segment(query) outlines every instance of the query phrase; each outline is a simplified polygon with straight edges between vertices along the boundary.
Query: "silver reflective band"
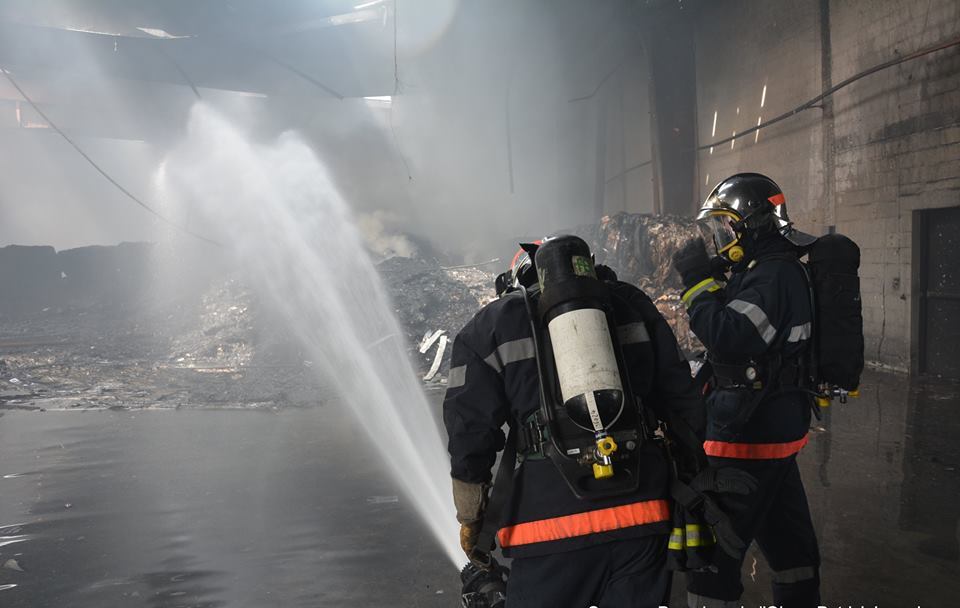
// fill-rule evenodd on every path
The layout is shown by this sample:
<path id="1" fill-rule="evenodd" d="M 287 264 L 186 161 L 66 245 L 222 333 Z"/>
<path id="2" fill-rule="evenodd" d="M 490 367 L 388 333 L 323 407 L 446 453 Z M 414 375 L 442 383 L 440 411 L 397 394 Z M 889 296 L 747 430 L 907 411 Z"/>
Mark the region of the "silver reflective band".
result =
<path id="1" fill-rule="evenodd" d="M 770 344 L 776 336 L 777 331 L 771 324 L 765 312 L 757 305 L 741 300 L 733 300 L 726 305 L 733 310 L 744 315 L 751 321 L 766 344 Z"/>
<path id="2" fill-rule="evenodd" d="M 689 608 L 741 608 L 741 603 L 738 601 L 716 599 L 688 592 L 687 596 Z"/>
<path id="3" fill-rule="evenodd" d="M 773 582 L 780 583 L 795 583 L 813 579 L 816 577 L 816 569 L 811 566 L 806 566 L 789 569 L 777 572 L 773 572 L 772 578 Z"/>
<path id="4" fill-rule="evenodd" d="M 617 327 L 617 333 L 621 345 L 625 345 L 649 342 L 650 338 L 646 327 L 643 322 L 637 322 Z"/>
<path id="5" fill-rule="evenodd" d="M 532 338 L 524 338 L 504 343 L 498 346 L 495 352 L 483 360 L 498 373 L 502 372 L 503 367 L 511 363 L 534 358 L 535 354 L 534 344 Z"/>
<path id="6" fill-rule="evenodd" d="M 802 340 L 809 339 L 811 336 L 811 331 L 812 327 L 810 321 L 802 325 L 792 327 L 788 338 L 787 342 L 792 343 L 798 342 Z"/>
<path id="7" fill-rule="evenodd" d="M 465 364 L 460 366 L 450 368 L 448 375 L 448 381 L 447 388 L 457 388 L 461 387 L 465 384 L 466 368 Z"/>

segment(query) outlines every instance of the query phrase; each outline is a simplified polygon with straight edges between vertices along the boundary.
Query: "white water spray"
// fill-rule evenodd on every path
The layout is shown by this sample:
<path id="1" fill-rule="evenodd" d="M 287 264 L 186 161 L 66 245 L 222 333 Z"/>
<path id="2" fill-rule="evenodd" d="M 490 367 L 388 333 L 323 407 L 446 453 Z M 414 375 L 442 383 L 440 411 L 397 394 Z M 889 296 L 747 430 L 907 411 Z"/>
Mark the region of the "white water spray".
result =
<path id="1" fill-rule="evenodd" d="M 403 335 L 348 207 L 335 188 L 323 164 L 297 135 L 288 132 L 270 144 L 256 144 L 212 109 L 200 103 L 191 111 L 186 140 L 169 153 L 155 179 L 164 199 L 201 213 L 212 230 L 256 281 L 270 293 L 314 359 L 367 432 L 368 437 L 357 441 L 357 451 L 375 446 L 454 565 L 465 561 L 457 543 L 457 528 L 450 491 L 449 462 L 436 421 L 407 356 Z M 343 454 L 344 465 L 348 465 L 352 454 Z"/>

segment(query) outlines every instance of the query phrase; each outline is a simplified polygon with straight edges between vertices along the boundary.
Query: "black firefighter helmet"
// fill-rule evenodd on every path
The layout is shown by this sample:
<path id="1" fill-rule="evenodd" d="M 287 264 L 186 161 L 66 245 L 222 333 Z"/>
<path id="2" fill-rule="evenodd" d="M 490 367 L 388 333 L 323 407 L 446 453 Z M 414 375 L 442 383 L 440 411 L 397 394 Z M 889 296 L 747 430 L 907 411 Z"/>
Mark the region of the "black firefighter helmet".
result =
<path id="1" fill-rule="evenodd" d="M 704 238 L 714 244 L 717 254 L 724 256 L 734 262 L 739 262 L 744 256 L 744 240 L 747 236 L 758 238 L 778 232 L 795 245 L 802 248 L 811 245 L 816 238 L 794 229 L 787 213 L 785 196 L 779 186 L 769 177 L 756 173 L 739 173 L 721 181 L 713 190 L 701 206 L 696 219 Z"/>

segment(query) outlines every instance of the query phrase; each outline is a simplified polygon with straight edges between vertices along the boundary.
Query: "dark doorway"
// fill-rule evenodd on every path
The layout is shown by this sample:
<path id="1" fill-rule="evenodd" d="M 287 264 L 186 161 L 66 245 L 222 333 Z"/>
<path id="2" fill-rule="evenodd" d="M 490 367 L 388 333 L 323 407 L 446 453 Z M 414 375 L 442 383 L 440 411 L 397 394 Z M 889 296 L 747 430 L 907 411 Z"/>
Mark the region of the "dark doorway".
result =
<path id="1" fill-rule="evenodd" d="M 951 208 L 915 211 L 913 219 L 914 328 L 914 351 L 915 371 L 960 380 L 960 263 L 960 206 Z"/>

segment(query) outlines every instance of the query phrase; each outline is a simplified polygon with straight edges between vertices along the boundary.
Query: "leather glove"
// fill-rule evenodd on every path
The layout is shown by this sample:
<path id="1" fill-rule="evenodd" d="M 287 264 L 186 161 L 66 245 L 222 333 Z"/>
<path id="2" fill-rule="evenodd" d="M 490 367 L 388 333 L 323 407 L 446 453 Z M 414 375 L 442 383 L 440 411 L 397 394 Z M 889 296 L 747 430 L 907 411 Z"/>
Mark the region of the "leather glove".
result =
<path id="1" fill-rule="evenodd" d="M 688 289 L 712 275 L 712 270 L 710 260 L 706 250 L 706 245 L 701 237 L 687 241 L 673 256 L 673 266 L 680 275 L 684 286 Z"/>
<path id="2" fill-rule="evenodd" d="M 476 550 L 477 539 L 482 527 L 482 519 L 467 523 L 462 523 L 460 529 L 460 545 L 466 556 L 472 561 Z"/>
<path id="3" fill-rule="evenodd" d="M 476 547 L 478 536 L 482 528 L 484 511 L 486 507 L 489 484 L 465 482 L 453 477 L 452 484 L 454 502 L 458 521 L 461 525 L 460 532 L 460 545 L 468 559 L 479 566 L 484 567 L 489 564 L 490 555 Z"/>

